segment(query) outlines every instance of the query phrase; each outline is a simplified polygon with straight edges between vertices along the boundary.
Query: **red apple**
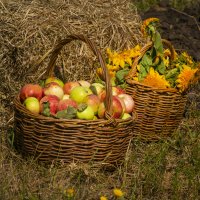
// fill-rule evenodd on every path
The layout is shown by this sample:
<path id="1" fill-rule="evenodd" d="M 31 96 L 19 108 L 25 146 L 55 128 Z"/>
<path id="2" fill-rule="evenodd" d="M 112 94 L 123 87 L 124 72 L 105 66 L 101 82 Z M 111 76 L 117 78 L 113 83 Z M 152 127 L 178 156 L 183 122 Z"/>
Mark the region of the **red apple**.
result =
<path id="1" fill-rule="evenodd" d="M 76 87 L 75 87 L 71 90 L 70 94 L 70 98 L 74 100 L 78 103 L 82 103 L 83 102 L 85 97 L 90 94 L 92 94 L 92 92 L 88 87 L 78 86 Z"/>
<path id="2" fill-rule="evenodd" d="M 100 100 L 97 95 L 93 94 L 89 94 L 91 95 L 87 95 L 84 99 L 83 102 L 86 103 L 86 104 L 91 106 L 95 114 L 97 114 L 98 109 L 100 102 Z"/>
<path id="3" fill-rule="evenodd" d="M 39 101 L 42 98 L 43 94 L 43 90 L 41 86 L 37 84 L 27 84 L 21 88 L 19 96 L 20 96 L 20 98 L 21 102 L 25 102 L 23 101 L 28 97 L 34 97 L 38 99 Z"/>
<path id="4" fill-rule="evenodd" d="M 114 96 L 113 97 L 112 105 L 113 113 L 113 118 L 120 118 L 123 114 L 123 106 L 118 97 Z M 100 118 L 104 118 L 106 109 L 105 107 L 105 103 L 103 102 L 101 102 L 99 106 L 98 113 L 98 117 Z"/>
<path id="5" fill-rule="evenodd" d="M 33 113 L 39 114 L 40 110 L 40 104 L 38 99 L 34 97 L 27 97 L 24 102 L 23 104 L 25 105 L 26 109 L 27 109 Z"/>
<path id="6" fill-rule="evenodd" d="M 64 85 L 63 81 L 56 77 L 50 77 L 46 79 L 45 82 L 45 86 L 52 82 L 54 82 L 61 86 L 62 88 Z"/>
<path id="7" fill-rule="evenodd" d="M 58 97 L 60 99 L 62 99 L 64 95 L 64 92 L 62 87 L 60 87 L 60 85 L 54 82 L 50 82 L 52 83 L 47 84 L 43 90 L 44 91 L 44 95 L 54 95 Z"/>
<path id="8" fill-rule="evenodd" d="M 105 106 L 104 102 L 101 102 L 99 106 L 97 114 L 100 119 L 104 118 L 106 109 L 105 110 Z"/>
<path id="9" fill-rule="evenodd" d="M 65 100 L 60 100 L 58 104 L 58 109 L 57 110 L 59 111 L 67 109 L 69 106 L 76 108 L 78 107 L 78 105 L 74 100 L 70 99 L 63 99 Z"/>
<path id="10" fill-rule="evenodd" d="M 123 99 L 119 98 L 119 96 L 115 96 L 120 102 L 123 108 L 123 113 L 127 112 L 126 111 L 126 107 L 124 102 Z"/>
<path id="11" fill-rule="evenodd" d="M 117 96 L 121 99 L 122 99 L 125 105 L 125 112 L 127 113 L 131 113 L 133 110 L 135 106 L 135 103 L 131 95 L 125 94 L 121 94 Z"/>
<path id="12" fill-rule="evenodd" d="M 116 96 L 113 96 L 112 109 L 113 107 L 113 117 L 116 118 L 120 118 L 123 114 L 123 106 L 120 101 Z"/>
<path id="13" fill-rule="evenodd" d="M 64 93 L 64 94 L 68 94 L 69 95 L 71 91 L 74 87 L 80 86 L 79 82 L 75 81 L 73 81 L 65 83 L 63 87 Z"/>
<path id="14" fill-rule="evenodd" d="M 44 96 L 40 101 L 40 105 L 41 113 L 47 112 L 46 114 L 47 116 L 51 114 L 53 115 L 56 114 L 58 108 L 59 98 L 57 96 L 53 95 L 46 95 L 48 96 Z M 49 112 L 46 110 L 44 109 L 46 109 L 44 105 L 45 103 L 49 103 Z"/>
<path id="15" fill-rule="evenodd" d="M 81 86 L 86 87 L 90 87 L 91 83 L 90 85 L 90 82 L 83 80 L 79 80 L 78 82 Z"/>
<path id="16" fill-rule="evenodd" d="M 112 95 L 115 96 L 119 95 L 120 94 L 125 94 L 125 91 L 121 88 L 118 86 L 113 86 L 112 89 Z"/>
<path id="17" fill-rule="evenodd" d="M 98 96 L 101 102 L 104 102 L 106 97 L 106 91 L 104 90 L 101 92 L 100 93 Z"/>

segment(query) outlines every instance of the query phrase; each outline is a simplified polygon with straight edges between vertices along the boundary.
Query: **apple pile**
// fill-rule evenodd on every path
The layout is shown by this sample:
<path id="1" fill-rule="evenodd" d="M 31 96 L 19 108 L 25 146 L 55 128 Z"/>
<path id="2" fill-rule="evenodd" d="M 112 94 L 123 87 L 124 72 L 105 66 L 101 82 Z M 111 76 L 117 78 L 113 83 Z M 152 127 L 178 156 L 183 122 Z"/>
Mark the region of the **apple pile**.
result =
<path id="1" fill-rule="evenodd" d="M 27 84 L 21 88 L 19 95 L 20 99 L 22 103 L 27 109 L 33 113 L 51 117 L 67 119 L 79 119 L 90 120 L 101 119 L 105 118 L 105 99 L 106 95 L 105 86 L 101 83 L 96 83 L 98 82 L 91 83 L 87 81 L 83 80 L 66 82 L 66 83 L 56 77 L 49 77 L 44 81 L 44 85 L 43 87 L 38 84 Z M 126 119 L 130 117 L 135 105 L 134 101 L 130 95 L 126 94 L 124 90 L 117 86 L 112 86 L 112 90 L 113 100 L 112 104 L 113 110 L 113 117 L 117 119 Z"/>

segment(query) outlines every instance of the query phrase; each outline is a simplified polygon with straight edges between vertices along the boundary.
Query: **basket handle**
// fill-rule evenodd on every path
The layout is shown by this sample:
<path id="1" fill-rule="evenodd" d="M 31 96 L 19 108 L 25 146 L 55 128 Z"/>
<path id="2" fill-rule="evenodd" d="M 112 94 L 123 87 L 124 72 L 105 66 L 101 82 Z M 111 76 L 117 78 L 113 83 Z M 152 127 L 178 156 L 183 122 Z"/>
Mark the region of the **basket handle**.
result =
<path id="1" fill-rule="evenodd" d="M 112 91 L 110 79 L 109 75 L 105 62 L 101 53 L 96 47 L 92 41 L 85 36 L 83 35 L 68 35 L 67 37 L 59 42 L 58 43 L 52 50 L 50 60 L 46 70 L 46 77 L 53 76 L 54 72 L 55 64 L 57 59 L 60 52 L 64 46 L 72 41 L 77 40 L 79 40 L 85 42 L 90 48 L 97 57 L 99 61 L 103 71 L 103 75 L 105 82 L 106 97 L 105 98 L 105 109 L 106 107 L 105 117 L 111 122 L 116 123 L 115 119 L 112 116 Z"/>
<path id="2" fill-rule="evenodd" d="M 150 48 L 151 48 L 153 44 L 152 40 L 151 42 L 148 42 L 140 51 L 140 55 L 137 57 L 135 59 L 128 74 L 125 78 L 126 80 L 130 79 L 129 80 L 133 78 L 136 73 L 137 69 L 137 65 L 139 62 L 139 61 Z M 170 41 L 166 40 L 167 39 L 162 39 L 162 43 L 169 48 L 169 49 L 171 53 L 170 57 L 170 61 L 173 61 L 175 58 L 175 50 L 173 46 Z"/>

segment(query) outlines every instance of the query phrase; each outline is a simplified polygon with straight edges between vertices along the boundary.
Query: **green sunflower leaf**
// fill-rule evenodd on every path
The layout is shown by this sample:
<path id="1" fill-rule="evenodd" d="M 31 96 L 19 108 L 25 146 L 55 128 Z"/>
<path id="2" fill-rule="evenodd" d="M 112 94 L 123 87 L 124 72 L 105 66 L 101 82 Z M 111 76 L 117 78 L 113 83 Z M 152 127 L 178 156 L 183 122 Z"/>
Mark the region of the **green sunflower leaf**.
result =
<path id="1" fill-rule="evenodd" d="M 47 102 L 44 102 L 43 105 L 43 109 L 42 113 L 43 115 L 48 117 L 51 116 L 50 109 L 50 104 L 47 100 Z"/>
<path id="2" fill-rule="evenodd" d="M 72 119 L 76 117 L 77 109 L 71 106 L 68 106 L 67 109 L 60 111 L 57 112 L 56 115 L 57 118 L 68 119 Z"/>
<path id="3" fill-rule="evenodd" d="M 128 75 L 129 71 L 130 70 L 126 68 L 118 71 L 117 70 L 116 76 L 115 74 L 116 78 L 116 79 L 119 84 L 123 84 L 125 81 L 125 76 Z"/>
<path id="4" fill-rule="evenodd" d="M 166 74 L 165 76 L 167 80 L 168 79 L 169 79 L 177 76 L 178 74 L 178 68 L 176 68 L 169 70 Z"/>
<path id="5" fill-rule="evenodd" d="M 163 46 L 160 34 L 159 32 L 156 32 L 153 38 L 154 46 L 158 54 L 159 53 L 161 55 L 163 55 Z"/>
<path id="6" fill-rule="evenodd" d="M 79 112 L 83 112 L 87 107 L 88 105 L 85 103 L 80 103 L 78 106 L 78 110 Z"/>
<path id="7" fill-rule="evenodd" d="M 146 68 L 142 65 L 140 65 L 140 70 L 138 76 L 138 80 L 141 81 L 146 77 L 148 72 L 147 72 Z M 148 67 L 149 69 L 149 66 Z"/>
<path id="8" fill-rule="evenodd" d="M 144 66 L 148 66 L 152 65 L 152 58 L 150 54 L 148 53 L 150 52 L 148 52 L 144 54 L 144 57 L 143 55 L 141 62 L 140 60 L 140 64 Z"/>
<path id="9" fill-rule="evenodd" d="M 166 67 L 163 62 L 160 62 L 159 66 L 158 64 L 157 66 L 157 70 L 159 73 L 163 75 L 165 73 L 166 69 Z"/>

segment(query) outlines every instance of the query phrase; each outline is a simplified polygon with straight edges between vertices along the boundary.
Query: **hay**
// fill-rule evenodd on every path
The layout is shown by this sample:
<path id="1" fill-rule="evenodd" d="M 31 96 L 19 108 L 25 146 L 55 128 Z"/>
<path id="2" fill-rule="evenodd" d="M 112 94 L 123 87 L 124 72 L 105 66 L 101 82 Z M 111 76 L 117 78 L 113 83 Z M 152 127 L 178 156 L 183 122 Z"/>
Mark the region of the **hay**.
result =
<path id="1" fill-rule="evenodd" d="M 1 45 L 0 54 L 0 74 L 2 86 L 0 90 L 0 94 L 6 94 L 8 98 L 12 98 L 23 84 L 30 82 L 37 82 L 45 72 L 49 56 L 39 66 L 35 65 L 42 55 L 51 50 L 59 40 L 64 38 L 69 34 L 85 34 L 96 43 L 103 54 L 108 46 L 109 47 L 116 50 L 120 50 L 124 48 L 129 48 L 137 44 L 143 43 L 139 27 L 140 27 L 141 20 L 136 9 L 130 0 L 78 0 L 37 0 L 33 1 L 11 0 L 0 0 L 1 13 L 0 20 L 0 41 Z M 80 42 L 72 42 L 66 46 L 62 52 L 57 63 L 58 72 L 62 71 L 65 79 L 69 80 L 88 79 L 92 73 L 94 56 L 88 47 L 84 44 Z"/>

